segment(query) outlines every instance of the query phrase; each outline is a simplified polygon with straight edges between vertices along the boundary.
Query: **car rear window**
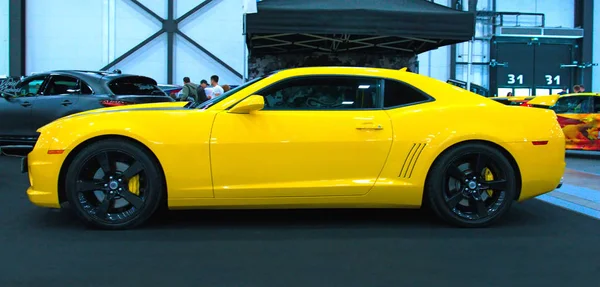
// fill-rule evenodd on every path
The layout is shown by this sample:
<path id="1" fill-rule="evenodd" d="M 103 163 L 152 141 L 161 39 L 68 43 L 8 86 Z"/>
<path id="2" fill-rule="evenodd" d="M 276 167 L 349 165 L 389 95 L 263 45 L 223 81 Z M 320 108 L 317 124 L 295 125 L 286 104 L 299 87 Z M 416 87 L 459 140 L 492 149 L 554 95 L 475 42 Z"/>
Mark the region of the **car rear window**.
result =
<path id="1" fill-rule="evenodd" d="M 150 78 L 133 76 L 131 77 L 126 77 L 118 78 L 113 80 L 108 83 L 109 89 L 116 95 L 144 95 L 165 96 L 165 94 L 157 85 L 156 81 Z"/>

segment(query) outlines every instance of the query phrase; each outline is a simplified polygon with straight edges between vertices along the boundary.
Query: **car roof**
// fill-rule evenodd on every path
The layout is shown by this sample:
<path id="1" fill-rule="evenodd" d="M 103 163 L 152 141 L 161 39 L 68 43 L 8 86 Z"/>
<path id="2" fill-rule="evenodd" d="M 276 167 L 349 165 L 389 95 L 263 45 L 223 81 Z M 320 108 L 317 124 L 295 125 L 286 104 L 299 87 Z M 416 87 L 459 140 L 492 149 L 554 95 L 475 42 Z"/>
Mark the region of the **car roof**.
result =
<path id="1" fill-rule="evenodd" d="M 109 81 L 117 78 L 128 77 L 147 77 L 145 76 L 130 74 L 123 74 L 114 72 L 104 71 L 79 70 L 78 70 L 55 70 L 44 73 L 39 74 L 56 74 L 69 75 L 73 76 L 78 77 L 87 82 L 92 81 L 98 81 L 103 80 Z"/>
<path id="2" fill-rule="evenodd" d="M 575 93 L 565 94 L 560 97 L 578 96 L 600 96 L 600 93 L 589 92 L 585 92 L 583 93 Z"/>
<path id="3" fill-rule="evenodd" d="M 365 75 L 382 76 L 386 75 L 390 76 L 393 75 L 397 76 L 399 73 L 406 72 L 406 68 L 398 69 L 381 68 L 367 67 L 359 67 L 337 66 L 324 66 L 320 67 L 300 67 L 278 70 L 273 72 L 272 74 L 279 73 L 290 75 L 296 75 L 319 74 L 358 74 Z"/>

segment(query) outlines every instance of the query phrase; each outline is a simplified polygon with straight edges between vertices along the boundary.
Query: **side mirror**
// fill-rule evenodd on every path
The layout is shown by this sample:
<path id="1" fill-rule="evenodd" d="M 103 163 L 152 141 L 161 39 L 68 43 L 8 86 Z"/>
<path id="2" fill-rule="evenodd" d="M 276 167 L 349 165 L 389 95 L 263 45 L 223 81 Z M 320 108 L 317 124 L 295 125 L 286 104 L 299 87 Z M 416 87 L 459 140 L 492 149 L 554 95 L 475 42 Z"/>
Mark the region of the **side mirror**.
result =
<path id="1" fill-rule="evenodd" d="M 229 113 L 244 114 L 248 114 L 254 111 L 262 110 L 264 107 L 264 97 L 259 95 L 253 95 L 246 98 L 233 107 L 229 110 Z"/>

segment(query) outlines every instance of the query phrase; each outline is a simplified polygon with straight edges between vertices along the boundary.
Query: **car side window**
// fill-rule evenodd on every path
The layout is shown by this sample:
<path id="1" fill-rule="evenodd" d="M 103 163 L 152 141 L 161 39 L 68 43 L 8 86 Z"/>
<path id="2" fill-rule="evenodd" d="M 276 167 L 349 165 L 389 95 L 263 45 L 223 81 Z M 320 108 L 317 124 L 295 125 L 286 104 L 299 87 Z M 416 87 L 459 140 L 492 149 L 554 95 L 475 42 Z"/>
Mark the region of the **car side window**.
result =
<path id="1" fill-rule="evenodd" d="M 594 108 L 593 113 L 600 113 L 600 96 L 596 96 L 595 98 L 594 96 Z"/>
<path id="2" fill-rule="evenodd" d="M 386 78 L 384 88 L 384 108 L 396 107 L 424 102 L 431 100 L 432 99 L 423 92 L 408 84 L 399 81 L 387 79 Z"/>
<path id="3" fill-rule="evenodd" d="M 86 83 L 82 81 L 80 81 L 81 90 L 81 94 L 84 95 L 89 95 L 93 94 L 93 92 L 89 85 Z"/>
<path id="4" fill-rule="evenodd" d="M 591 102 L 589 96 L 572 96 L 570 97 L 564 97 L 560 98 L 552 108 L 556 113 L 561 114 L 574 114 L 589 113 L 591 110 Z"/>
<path id="5" fill-rule="evenodd" d="M 73 77 L 58 75 L 54 75 L 51 79 L 45 90 L 45 95 L 78 95 L 82 92 L 79 87 L 79 80 Z"/>
<path id="6" fill-rule="evenodd" d="M 20 98 L 23 97 L 33 97 L 37 95 L 40 91 L 40 89 L 42 86 L 46 78 L 46 76 L 39 76 L 41 77 L 36 77 L 28 79 L 20 83 L 18 83 L 15 87 L 15 92 L 16 90 L 15 96 Z"/>
<path id="7" fill-rule="evenodd" d="M 309 77 L 301 77 L 282 81 L 269 86 L 256 94 L 263 95 L 265 102 L 265 106 L 264 110 L 337 110 L 370 109 L 377 108 L 380 96 L 380 80 L 373 78 L 364 78 L 352 76 L 311 76 Z"/>

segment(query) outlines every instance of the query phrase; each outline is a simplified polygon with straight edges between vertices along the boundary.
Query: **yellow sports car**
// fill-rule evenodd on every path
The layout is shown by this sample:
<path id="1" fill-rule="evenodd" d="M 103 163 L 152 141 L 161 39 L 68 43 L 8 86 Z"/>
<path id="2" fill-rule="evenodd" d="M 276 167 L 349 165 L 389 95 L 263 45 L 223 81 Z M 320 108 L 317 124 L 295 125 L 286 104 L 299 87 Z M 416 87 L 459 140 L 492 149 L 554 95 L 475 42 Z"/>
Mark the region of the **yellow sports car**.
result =
<path id="1" fill-rule="evenodd" d="M 565 140 L 554 111 L 507 106 L 437 80 L 403 70 L 339 67 L 319 67 L 282 70 L 248 82 L 218 97 L 200 104 L 180 102 L 125 106 L 95 110 L 68 116 L 39 129 L 40 136 L 33 150 L 24 161 L 24 171 L 29 171 L 30 187 L 27 192 L 30 200 L 40 207 L 60 208 L 66 201 L 83 221 L 94 227 L 109 229 L 131 228 L 146 222 L 161 206 L 173 209 L 220 208 L 414 208 L 427 205 L 441 218 L 452 224 L 467 227 L 487 226 L 503 216 L 514 201 L 522 201 L 553 190 L 559 186 L 564 170 Z M 507 117 L 520 125 L 506 123 Z"/>

